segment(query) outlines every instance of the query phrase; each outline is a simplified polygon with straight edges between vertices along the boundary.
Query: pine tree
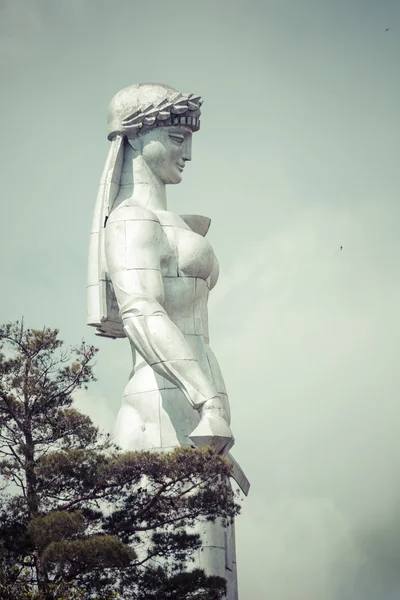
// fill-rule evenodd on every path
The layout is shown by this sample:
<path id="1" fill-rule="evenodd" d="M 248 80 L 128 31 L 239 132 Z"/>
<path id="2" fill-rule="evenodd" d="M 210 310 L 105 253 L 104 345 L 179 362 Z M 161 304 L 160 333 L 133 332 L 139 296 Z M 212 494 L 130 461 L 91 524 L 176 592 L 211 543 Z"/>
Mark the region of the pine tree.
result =
<path id="1" fill-rule="evenodd" d="M 202 543 L 192 528 L 199 520 L 213 521 L 221 517 L 226 524 L 237 514 L 238 508 L 227 480 L 230 473 L 230 466 L 210 449 L 179 448 L 170 453 L 122 452 L 84 415 L 73 407 L 73 393 L 94 380 L 93 365 L 96 349 L 84 343 L 68 350 L 58 336 L 58 330 L 25 328 L 24 324 L 14 323 L 0 327 L 0 482 L 3 490 L 0 512 L 0 597 L 11 600 L 109 600 L 122 597 L 126 600 L 220 600 L 225 592 L 225 581 L 218 577 L 209 577 L 201 570 L 190 570 L 190 558 Z"/>

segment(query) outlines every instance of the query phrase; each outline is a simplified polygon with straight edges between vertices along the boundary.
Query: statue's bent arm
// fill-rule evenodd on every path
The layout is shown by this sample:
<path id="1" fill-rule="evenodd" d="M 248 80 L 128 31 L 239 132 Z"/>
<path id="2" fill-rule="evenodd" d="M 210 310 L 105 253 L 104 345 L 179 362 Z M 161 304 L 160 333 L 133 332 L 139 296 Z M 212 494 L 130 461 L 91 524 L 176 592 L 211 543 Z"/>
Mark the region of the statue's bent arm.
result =
<path id="1" fill-rule="evenodd" d="M 163 307 L 164 292 L 161 271 L 161 259 L 163 243 L 163 231 L 155 216 L 149 211 L 150 219 L 135 218 L 135 207 L 130 207 L 122 210 L 118 209 L 110 216 L 105 233 L 106 258 L 108 270 L 120 308 L 121 317 L 127 337 L 149 365 L 181 390 L 193 408 L 199 409 L 206 401 L 218 396 L 215 386 L 204 373 L 180 330 L 170 318 Z M 143 209 L 140 209 L 140 217 L 143 217 Z"/>

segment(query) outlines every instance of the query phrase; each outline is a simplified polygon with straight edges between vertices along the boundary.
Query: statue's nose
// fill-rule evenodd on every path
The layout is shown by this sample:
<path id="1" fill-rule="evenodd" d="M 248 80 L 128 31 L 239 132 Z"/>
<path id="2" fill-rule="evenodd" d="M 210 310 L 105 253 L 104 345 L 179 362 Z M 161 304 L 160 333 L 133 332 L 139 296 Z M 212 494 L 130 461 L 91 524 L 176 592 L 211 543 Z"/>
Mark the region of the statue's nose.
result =
<path id="1" fill-rule="evenodd" d="M 191 161 L 191 148 L 192 142 L 191 138 L 186 138 L 184 142 L 183 143 L 182 156 L 183 160 L 187 161 Z"/>

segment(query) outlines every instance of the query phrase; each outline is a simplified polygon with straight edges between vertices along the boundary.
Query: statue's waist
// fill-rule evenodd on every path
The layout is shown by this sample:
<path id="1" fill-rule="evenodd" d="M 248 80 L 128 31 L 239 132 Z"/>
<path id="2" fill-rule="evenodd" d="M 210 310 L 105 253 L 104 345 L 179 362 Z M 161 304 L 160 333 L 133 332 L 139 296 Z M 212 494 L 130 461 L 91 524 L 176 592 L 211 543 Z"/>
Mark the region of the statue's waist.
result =
<path id="1" fill-rule="evenodd" d="M 203 336 L 204 340 L 208 343 L 208 309 L 207 305 L 208 299 L 208 287 L 204 280 L 197 278 L 186 278 L 175 277 L 173 278 L 163 278 L 164 286 L 164 299 L 163 306 L 169 316 L 184 335 L 193 336 Z"/>
<path id="2" fill-rule="evenodd" d="M 190 349 L 194 359 L 198 361 L 203 368 L 208 368 L 209 363 L 208 360 L 209 353 L 211 353 L 208 343 L 204 337 L 200 335 L 182 334 Z M 146 368 L 151 368 L 151 365 L 148 364 L 141 355 L 137 351 L 136 356 L 134 363 L 134 371 L 136 372 L 141 369 Z"/>

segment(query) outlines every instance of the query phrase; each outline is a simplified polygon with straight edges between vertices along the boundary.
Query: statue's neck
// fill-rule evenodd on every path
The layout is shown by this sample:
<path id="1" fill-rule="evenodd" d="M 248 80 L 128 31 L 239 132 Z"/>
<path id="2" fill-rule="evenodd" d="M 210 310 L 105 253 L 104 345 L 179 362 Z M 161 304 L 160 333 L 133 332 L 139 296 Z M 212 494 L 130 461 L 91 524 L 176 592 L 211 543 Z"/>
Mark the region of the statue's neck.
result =
<path id="1" fill-rule="evenodd" d="M 156 175 L 152 172 L 141 155 L 133 159 L 133 189 L 132 202 L 150 210 L 166 210 L 167 206 L 166 189 L 165 183 Z"/>
<path id="2" fill-rule="evenodd" d="M 138 205 L 149 210 L 167 210 L 166 186 L 164 182 L 156 175 L 151 170 L 141 155 L 136 155 L 127 144 L 125 151 L 125 155 L 120 188 L 120 200 L 127 204 Z"/>

